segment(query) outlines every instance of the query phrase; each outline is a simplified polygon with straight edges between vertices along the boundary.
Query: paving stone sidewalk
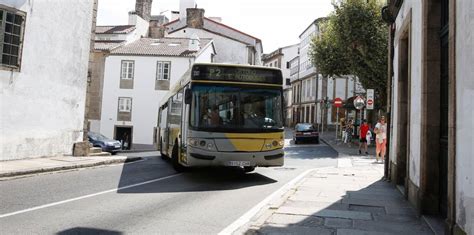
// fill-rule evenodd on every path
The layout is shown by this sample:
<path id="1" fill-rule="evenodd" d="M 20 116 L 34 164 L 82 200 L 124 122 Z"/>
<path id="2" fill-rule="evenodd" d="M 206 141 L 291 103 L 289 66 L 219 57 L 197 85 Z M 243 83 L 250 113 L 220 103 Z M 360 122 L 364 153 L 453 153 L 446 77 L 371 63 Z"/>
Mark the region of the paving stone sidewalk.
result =
<path id="1" fill-rule="evenodd" d="M 380 180 L 383 175 L 383 164 L 373 164 L 373 160 L 368 160 L 356 157 L 340 158 L 338 167 L 315 169 L 308 174 L 288 191 L 283 197 L 275 200 L 253 217 L 249 223 L 237 230 L 234 234 L 335 234 L 340 235 L 353 234 L 357 235 L 362 234 L 434 234 L 425 222 L 418 218 L 414 209 L 391 184 Z"/>
<path id="2" fill-rule="evenodd" d="M 97 166 L 102 165 L 116 164 L 120 163 L 137 161 L 143 159 L 140 157 L 114 156 L 96 157 L 83 157 L 61 156 L 51 157 L 28 159 L 5 161 L 0 161 L 0 180 L 6 179 L 12 177 L 30 175 L 40 173 L 50 172 Z"/>
<path id="3" fill-rule="evenodd" d="M 322 133 L 320 136 L 321 140 L 333 148 L 338 152 L 340 156 L 351 156 L 372 157 L 375 161 L 375 146 L 373 141 L 368 147 L 368 153 L 370 154 L 366 155 L 364 150 L 362 150 L 362 154 L 359 154 L 358 150 L 359 148 L 359 144 L 358 140 L 354 140 L 353 143 L 345 143 L 341 140 L 340 139 L 336 139 L 336 136 L 335 131 L 329 131 Z"/>

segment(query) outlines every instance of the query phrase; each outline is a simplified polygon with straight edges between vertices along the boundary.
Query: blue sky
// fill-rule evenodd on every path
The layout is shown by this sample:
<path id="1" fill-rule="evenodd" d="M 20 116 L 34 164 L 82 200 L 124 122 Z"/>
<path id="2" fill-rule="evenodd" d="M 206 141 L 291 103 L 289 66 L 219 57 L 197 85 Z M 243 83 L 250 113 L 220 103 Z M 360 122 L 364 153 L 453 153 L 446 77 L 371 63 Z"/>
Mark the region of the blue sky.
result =
<path id="1" fill-rule="evenodd" d="M 222 17 L 222 23 L 226 24 L 246 33 L 261 39 L 263 43 L 264 52 L 268 53 L 278 48 L 299 42 L 298 37 L 307 26 L 316 18 L 327 16 L 333 9 L 330 0 L 240 0 L 236 1 L 222 0 L 197 0 L 198 8 L 205 8 L 205 17 Z M 128 16 L 128 12 L 134 9 L 135 4 L 135 0 L 99 0 L 98 19 L 98 25 L 110 25 L 127 24 Z M 179 11 L 179 0 L 154 0 L 152 10 L 152 14 L 158 14 L 164 10 L 166 15 L 171 11 Z"/>

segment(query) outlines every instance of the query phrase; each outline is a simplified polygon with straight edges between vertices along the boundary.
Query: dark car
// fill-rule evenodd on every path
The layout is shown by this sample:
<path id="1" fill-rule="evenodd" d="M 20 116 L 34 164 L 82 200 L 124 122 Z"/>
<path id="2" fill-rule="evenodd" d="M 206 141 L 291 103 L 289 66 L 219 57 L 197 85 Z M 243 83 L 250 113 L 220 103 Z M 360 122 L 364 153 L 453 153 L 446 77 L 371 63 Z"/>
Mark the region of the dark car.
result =
<path id="1" fill-rule="evenodd" d="M 293 140 L 294 138 L 294 143 L 296 144 L 300 143 L 304 141 L 310 142 L 314 142 L 319 145 L 319 134 L 313 124 L 307 123 L 298 123 L 295 127 Z"/>
<path id="2" fill-rule="evenodd" d="M 116 140 L 110 139 L 101 134 L 93 132 L 88 132 L 88 136 L 89 142 L 93 144 L 94 147 L 99 147 L 105 152 L 115 153 L 121 150 L 121 144 L 120 142 Z"/>

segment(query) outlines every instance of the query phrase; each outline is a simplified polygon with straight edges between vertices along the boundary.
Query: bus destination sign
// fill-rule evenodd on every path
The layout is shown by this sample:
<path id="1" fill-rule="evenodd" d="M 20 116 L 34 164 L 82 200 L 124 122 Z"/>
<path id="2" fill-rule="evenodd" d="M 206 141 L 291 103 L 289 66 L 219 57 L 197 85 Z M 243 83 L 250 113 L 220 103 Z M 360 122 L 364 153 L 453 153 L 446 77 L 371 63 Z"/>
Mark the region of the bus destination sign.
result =
<path id="1" fill-rule="evenodd" d="M 208 65 L 194 65 L 192 72 L 192 80 L 202 80 L 225 81 L 243 82 L 254 83 L 260 83 L 282 85 L 283 81 L 281 71 L 272 69 L 259 68 L 226 66 Z"/>

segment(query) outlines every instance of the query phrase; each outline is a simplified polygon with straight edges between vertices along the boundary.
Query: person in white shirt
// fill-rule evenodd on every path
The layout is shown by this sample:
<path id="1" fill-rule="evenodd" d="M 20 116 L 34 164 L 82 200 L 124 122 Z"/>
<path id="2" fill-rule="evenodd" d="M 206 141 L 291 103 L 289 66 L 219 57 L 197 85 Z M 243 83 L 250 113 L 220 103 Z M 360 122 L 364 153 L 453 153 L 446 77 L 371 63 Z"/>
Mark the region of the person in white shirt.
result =
<path id="1" fill-rule="evenodd" d="M 387 134 L 386 136 L 387 129 L 387 125 L 385 122 L 385 117 L 381 116 L 378 123 L 376 125 L 374 131 L 376 135 L 376 140 L 375 138 L 376 146 L 376 160 L 378 163 L 379 155 L 383 163 L 384 159 L 386 151 L 386 142 Z"/>

